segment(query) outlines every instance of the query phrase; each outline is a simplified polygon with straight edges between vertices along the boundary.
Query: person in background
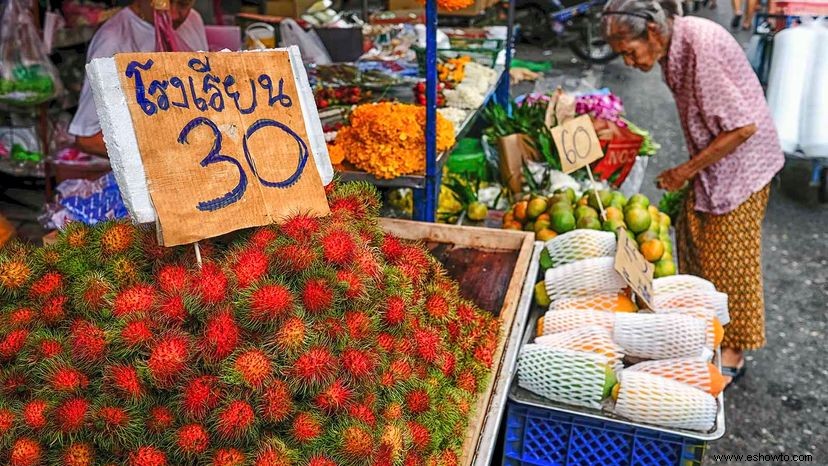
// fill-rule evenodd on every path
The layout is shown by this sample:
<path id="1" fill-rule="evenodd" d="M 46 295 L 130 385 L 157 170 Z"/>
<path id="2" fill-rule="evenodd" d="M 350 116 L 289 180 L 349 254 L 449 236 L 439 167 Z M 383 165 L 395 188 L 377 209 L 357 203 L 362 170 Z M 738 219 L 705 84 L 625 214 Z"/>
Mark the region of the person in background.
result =
<path id="1" fill-rule="evenodd" d="M 95 58 L 110 57 L 117 53 L 140 52 L 155 52 L 154 12 L 151 0 L 135 0 L 103 24 L 93 37 L 87 52 L 87 63 Z M 87 80 L 83 85 L 77 111 L 69 127 L 69 132 L 76 137 L 76 147 L 86 153 L 106 156 L 106 150 L 90 86 Z M 192 51 L 207 50 L 208 46 L 202 17 L 192 7 L 195 0 L 171 0 L 170 5 L 170 18 L 173 24 L 179 49 Z"/>
<path id="2" fill-rule="evenodd" d="M 731 0 L 733 12 L 734 15 L 731 21 L 731 29 L 738 29 L 741 23 L 742 30 L 748 30 L 751 28 L 752 20 L 757 8 L 758 0 Z M 747 10 L 745 11 L 742 6 L 746 3 L 747 5 Z"/>
<path id="3" fill-rule="evenodd" d="M 662 189 L 675 191 L 690 183 L 682 214 L 677 224 L 680 272 L 702 277 L 712 282 L 719 291 L 727 293 L 731 322 L 726 326 L 722 350 L 723 374 L 730 383 L 745 372 L 744 351 L 759 349 L 765 345 L 763 285 L 761 263 L 761 226 L 768 200 L 770 181 L 784 164 L 784 157 L 762 88 L 742 49 L 728 31 L 711 21 L 696 17 L 682 17 L 679 0 L 610 0 L 604 9 L 601 27 L 604 36 L 615 52 L 622 56 L 626 65 L 648 72 L 659 63 L 665 81 L 674 96 L 690 156 L 690 160 L 660 174 L 657 180 Z"/>

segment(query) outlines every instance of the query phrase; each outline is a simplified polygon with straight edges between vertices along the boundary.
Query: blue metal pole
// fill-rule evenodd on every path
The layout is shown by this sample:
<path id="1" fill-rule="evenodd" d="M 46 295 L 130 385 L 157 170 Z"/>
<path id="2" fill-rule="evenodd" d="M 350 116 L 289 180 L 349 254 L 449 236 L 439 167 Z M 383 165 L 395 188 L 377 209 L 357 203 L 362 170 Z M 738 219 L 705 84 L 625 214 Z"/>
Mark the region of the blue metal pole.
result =
<path id="1" fill-rule="evenodd" d="M 510 95 L 510 78 L 509 73 L 511 66 L 514 35 L 515 0 L 509 0 L 507 23 L 507 36 L 506 45 L 505 66 L 504 75 L 502 76 L 496 92 L 496 99 L 497 103 L 503 106 L 508 106 Z"/>
<path id="2" fill-rule="evenodd" d="M 439 167 L 437 163 L 436 126 L 437 109 L 436 104 L 438 78 L 436 69 L 437 61 L 436 35 L 437 29 L 437 7 L 436 0 L 427 0 L 425 13 L 426 29 L 426 125 L 425 129 L 426 159 L 426 168 L 425 185 L 423 194 L 414 193 L 415 209 L 414 216 L 415 220 L 431 222 L 435 222 L 440 179 Z"/>

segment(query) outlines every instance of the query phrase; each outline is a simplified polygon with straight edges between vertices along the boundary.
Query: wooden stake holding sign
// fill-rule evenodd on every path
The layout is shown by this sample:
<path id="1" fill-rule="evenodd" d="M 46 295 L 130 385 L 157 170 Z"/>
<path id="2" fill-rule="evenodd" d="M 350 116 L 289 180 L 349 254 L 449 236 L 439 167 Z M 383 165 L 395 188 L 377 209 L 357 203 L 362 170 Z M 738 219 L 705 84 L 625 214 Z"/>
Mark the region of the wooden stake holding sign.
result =
<path id="1" fill-rule="evenodd" d="M 321 127 L 313 100 L 306 97 L 309 90 L 304 70 L 299 78 L 295 61 L 302 67 L 298 53 L 288 50 L 273 50 L 256 53 L 234 52 L 204 53 L 198 52 L 117 54 L 114 60 L 121 92 L 126 101 L 149 196 L 164 246 L 181 245 L 245 228 L 278 222 L 287 215 L 300 212 L 322 217 L 329 213 L 323 182 L 331 180 L 323 166 L 330 165 L 326 152 L 320 154 Z M 134 203 L 134 174 L 128 172 L 129 164 L 135 165 L 135 154 L 116 150 L 128 138 L 119 133 L 117 107 L 104 84 L 106 74 L 91 65 L 90 73 L 107 146 L 113 156 L 113 166 L 128 207 Z M 319 155 L 326 159 L 320 167 Z"/>

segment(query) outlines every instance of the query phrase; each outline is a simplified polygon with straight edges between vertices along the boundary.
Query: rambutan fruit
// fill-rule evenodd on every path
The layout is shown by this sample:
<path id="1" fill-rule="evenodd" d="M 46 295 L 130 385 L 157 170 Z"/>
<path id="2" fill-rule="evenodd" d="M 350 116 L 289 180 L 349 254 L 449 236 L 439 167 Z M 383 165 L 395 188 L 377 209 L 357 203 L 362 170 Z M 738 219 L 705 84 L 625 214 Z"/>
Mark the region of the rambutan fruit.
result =
<path id="1" fill-rule="evenodd" d="M 146 364 L 154 383 L 160 387 L 168 387 L 172 385 L 182 372 L 186 368 L 190 358 L 190 347 L 191 343 L 187 337 L 181 334 L 172 333 L 162 336 L 158 340 L 153 342 L 150 347 L 150 354 Z"/>
<path id="2" fill-rule="evenodd" d="M 12 257 L 5 260 L 0 260 L 0 292 L 4 291 L 15 292 L 19 290 L 31 279 L 32 271 L 30 266 L 24 260 Z"/>
<path id="3" fill-rule="evenodd" d="M 428 429 L 423 425 L 414 421 L 409 421 L 407 425 L 412 442 L 415 450 L 419 452 L 426 452 L 431 442 L 431 435 Z"/>
<path id="4" fill-rule="evenodd" d="M 178 326 L 183 325 L 189 314 L 182 297 L 178 295 L 163 298 L 159 306 L 158 312 L 160 317 L 167 323 L 174 326 Z"/>
<path id="5" fill-rule="evenodd" d="M 192 281 L 193 290 L 200 298 L 203 303 L 207 305 L 215 305 L 227 300 L 228 280 L 226 276 L 218 266 L 213 263 L 207 262 L 202 265 L 201 270 L 195 275 Z"/>
<path id="6" fill-rule="evenodd" d="M 275 439 L 263 441 L 257 452 L 252 466 L 294 466 L 296 463 L 297 454 L 289 449 L 281 440 Z"/>
<path id="7" fill-rule="evenodd" d="M 354 391 L 346 385 L 342 380 L 335 380 L 318 394 L 315 399 L 315 405 L 322 410 L 329 413 L 333 413 L 344 409 L 351 400 Z"/>
<path id="8" fill-rule="evenodd" d="M 385 419 L 390 420 L 397 420 L 401 418 L 403 413 L 403 408 L 401 404 L 397 402 L 391 402 L 385 409 L 382 414 Z"/>
<path id="9" fill-rule="evenodd" d="M 90 408 L 90 402 L 83 398 L 76 397 L 67 400 L 55 408 L 54 415 L 55 424 L 58 430 L 65 434 L 72 434 L 78 432 L 84 427 L 88 417 Z"/>
<path id="10" fill-rule="evenodd" d="M 116 284 L 122 287 L 137 283 L 140 281 L 142 274 L 139 266 L 134 259 L 126 257 L 116 257 L 110 261 L 107 268 L 109 272 L 114 279 Z"/>
<path id="11" fill-rule="evenodd" d="M 165 406 L 157 405 L 149 408 L 146 420 L 146 426 L 149 431 L 156 434 L 160 434 L 169 430 L 175 422 L 175 416 L 172 410 Z"/>
<path id="12" fill-rule="evenodd" d="M 431 294 L 426 300 L 425 305 L 425 309 L 428 315 L 435 319 L 443 320 L 449 317 L 450 309 L 448 301 L 444 297 L 439 294 Z"/>
<path id="13" fill-rule="evenodd" d="M 413 375 L 413 369 L 411 363 L 407 359 L 403 358 L 398 358 L 391 362 L 389 366 L 389 372 L 393 375 L 395 380 L 400 381 L 408 381 Z"/>
<path id="14" fill-rule="evenodd" d="M 286 420 L 293 410 L 293 398 L 291 393 L 286 384 L 279 380 L 272 380 L 264 389 L 260 399 L 260 405 L 259 410 L 264 419 L 269 422 L 278 423 Z"/>
<path id="15" fill-rule="evenodd" d="M 132 451 L 128 454 L 127 466 L 167 466 L 168 463 L 166 455 L 160 450 L 152 446 L 142 446 Z"/>
<path id="16" fill-rule="evenodd" d="M 372 409 L 364 404 L 359 403 L 350 405 L 347 410 L 349 415 L 355 419 L 373 427 L 376 423 L 376 417 Z"/>
<path id="17" fill-rule="evenodd" d="M 244 466 L 246 463 L 246 458 L 243 452 L 234 448 L 222 448 L 215 451 L 212 459 L 211 466 Z"/>
<path id="18" fill-rule="evenodd" d="M 441 339 L 439 335 L 436 331 L 429 329 L 423 328 L 421 329 L 414 330 L 414 341 L 416 348 L 417 355 L 423 360 L 427 362 L 435 362 L 441 351 L 442 345 Z"/>
<path id="19" fill-rule="evenodd" d="M 478 382 L 477 378 L 471 370 L 463 370 L 458 374 L 457 379 L 457 387 L 471 394 L 477 393 L 478 389 Z"/>
<path id="20" fill-rule="evenodd" d="M 71 326 L 68 342 L 71 354 L 76 361 L 87 362 L 97 362 L 104 358 L 107 352 L 107 344 L 105 332 L 91 321 L 76 321 Z"/>
<path id="21" fill-rule="evenodd" d="M 474 351 L 474 357 L 476 361 L 483 365 L 487 368 L 491 368 L 493 363 L 494 353 L 495 348 L 490 346 L 481 344 L 476 347 Z"/>
<path id="22" fill-rule="evenodd" d="M 255 230 L 250 236 L 249 240 L 251 247 L 260 250 L 265 250 L 274 243 L 278 236 L 278 232 L 271 228 L 267 227 L 263 227 Z"/>
<path id="23" fill-rule="evenodd" d="M 267 273 L 269 266 L 269 257 L 263 251 L 253 248 L 247 248 L 239 253 L 230 267 L 236 278 L 237 284 L 243 289 L 248 287 L 262 278 Z"/>
<path id="24" fill-rule="evenodd" d="M 57 272 L 48 272 L 32 283 L 29 293 L 32 298 L 44 299 L 53 296 L 61 290 L 63 286 L 63 276 Z"/>
<path id="25" fill-rule="evenodd" d="M 185 455 L 197 455 L 206 451 L 209 445 L 209 436 L 207 430 L 200 424 L 188 424 L 179 428 L 176 433 L 175 442 L 178 449 Z"/>
<path id="26" fill-rule="evenodd" d="M 85 223 L 74 221 L 76 222 L 71 222 L 66 225 L 60 236 L 65 241 L 67 246 L 72 249 L 80 249 L 84 248 L 89 244 L 90 236 L 90 229 Z"/>
<path id="27" fill-rule="evenodd" d="M 217 312 L 209 317 L 204 328 L 201 341 L 201 349 L 202 355 L 207 362 L 220 362 L 229 356 L 237 349 L 241 336 L 241 331 L 236 323 L 230 310 L 225 309 Z"/>
<path id="28" fill-rule="evenodd" d="M 315 416 L 307 412 L 303 412 L 297 414 L 294 418 L 290 429 L 289 430 L 292 437 L 298 442 L 302 444 L 308 443 L 313 441 L 320 437 L 322 433 L 322 426 L 320 420 Z"/>
<path id="29" fill-rule="evenodd" d="M 354 270 L 359 272 L 363 276 L 368 278 L 378 284 L 382 278 L 382 269 L 374 252 L 367 249 L 367 247 L 362 247 L 360 251 L 357 255 L 354 261 Z"/>
<path id="30" fill-rule="evenodd" d="M 267 284 L 260 287 L 251 293 L 249 300 L 249 319 L 255 323 L 268 323 L 277 321 L 287 315 L 294 308 L 294 299 L 290 290 L 285 286 L 278 284 Z"/>
<path id="31" fill-rule="evenodd" d="M 75 305 L 80 308 L 95 311 L 101 311 L 107 304 L 107 296 L 112 290 L 114 286 L 100 274 L 94 273 L 83 277 L 78 288 L 78 296 L 74 301 Z"/>
<path id="32" fill-rule="evenodd" d="M 329 264 L 342 267 L 348 265 L 352 262 L 356 252 L 357 245 L 352 235 L 343 230 L 331 230 L 319 239 L 321 245 L 324 259 Z"/>
<path id="33" fill-rule="evenodd" d="M 312 268 L 313 264 L 318 260 L 318 253 L 306 245 L 300 244 L 289 244 L 278 247 L 274 252 L 274 263 L 282 270 L 286 272 L 300 273 Z"/>
<path id="34" fill-rule="evenodd" d="M 61 295 L 50 298 L 43 304 L 40 313 L 40 317 L 46 325 L 55 326 L 62 324 L 66 316 L 65 306 L 67 301 L 67 297 Z"/>
<path id="35" fill-rule="evenodd" d="M 419 389 L 414 389 L 406 394 L 406 406 L 411 413 L 420 414 L 429 410 L 431 401 L 429 394 L 425 390 Z"/>
<path id="36" fill-rule="evenodd" d="M 141 399 L 145 393 L 145 389 L 140 379 L 137 369 L 131 365 L 121 364 L 108 367 L 105 372 L 105 377 L 107 384 L 113 388 L 118 395 L 125 399 L 134 400 Z"/>
<path id="37" fill-rule="evenodd" d="M 451 377 L 454 373 L 456 366 L 456 357 L 451 352 L 445 351 L 438 356 L 437 365 L 440 369 L 444 376 Z"/>
<path id="38" fill-rule="evenodd" d="M 5 408 L 0 408 L 0 439 L 3 439 L 11 430 L 14 427 L 16 419 L 15 413 L 9 409 Z"/>
<path id="39" fill-rule="evenodd" d="M 358 425 L 350 425 L 341 430 L 339 434 L 339 451 L 346 458 L 357 461 L 364 461 L 371 457 L 374 451 L 374 447 L 377 442 L 373 435 L 365 428 Z"/>
<path id="40" fill-rule="evenodd" d="M 289 217 L 284 220 L 279 227 L 281 233 L 298 242 L 306 242 L 320 229 L 320 223 L 318 219 L 306 214 L 297 214 Z"/>
<path id="41" fill-rule="evenodd" d="M 161 291 L 167 294 L 175 294 L 180 293 L 188 289 L 190 279 L 188 270 L 184 266 L 175 264 L 169 264 L 161 267 L 156 275 L 156 281 Z"/>
<path id="42" fill-rule="evenodd" d="M 136 348 L 145 347 L 150 344 L 154 336 L 154 328 L 155 326 L 152 320 L 145 318 L 125 323 L 121 329 L 120 336 L 123 343 L 130 348 Z"/>
<path id="43" fill-rule="evenodd" d="M 217 412 L 215 420 L 215 432 L 223 439 L 236 439 L 246 437 L 254 430 L 257 419 L 254 411 L 250 404 L 245 401 L 239 400 L 235 400 L 230 402 Z"/>
<path id="44" fill-rule="evenodd" d="M 366 182 L 350 182 L 343 184 L 339 184 L 334 187 L 329 195 L 329 203 L 332 213 L 339 215 L 348 215 L 357 220 L 363 220 L 370 217 L 374 217 L 378 216 L 381 205 L 379 194 L 374 186 Z"/>
<path id="45" fill-rule="evenodd" d="M 422 283 L 430 274 L 431 268 L 431 263 L 426 252 L 421 247 L 415 246 L 409 246 L 404 248 L 401 256 L 398 260 L 396 264 L 405 277 L 409 279 L 413 284 L 418 285 Z"/>
<path id="46" fill-rule="evenodd" d="M 17 356 L 18 353 L 25 345 L 30 332 L 25 329 L 18 329 L 10 332 L 0 339 L 0 359 L 7 360 L 11 359 Z"/>
<path id="47" fill-rule="evenodd" d="M 96 463 L 95 452 L 92 446 L 87 443 L 73 443 L 63 451 L 60 457 L 60 466 L 94 466 Z"/>
<path id="48" fill-rule="evenodd" d="M 34 322 L 37 317 L 37 312 L 33 309 L 29 307 L 20 307 L 11 310 L 5 317 L 6 327 L 10 329 L 18 329 L 28 327 Z"/>
<path id="49" fill-rule="evenodd" d="M 132 417 L 124 408 L 115 406 L 104 406 L 97 410 L 95 415 L 96 421 L 96 429 L 102 434 L 110 436 L 117 435 L 123 432 L 129 427 Z"/>
<path id="50" fill-rule="evenodd" d="M 136 231 L 135 227 L 125 222 L 115 221 L 107 224 L 100 229 L 99 243 L 101 252 L 104 257 L 117 255 L 125 253 L 136 244 Z"/>
<path id="51" fill-rule="evenodd" d="M 376 363 L 371 353 L 353 348 L 347 348 L 342 353 L 341 358 L 343 366 L 349 375 L 355 380 L 362 379 L 371 376 L 374 372 L 376 367 Z"/>
<path id="52" fill-rule="evenodd" d="M 39 341 L 37 345 L 36 350 L 40 358 L 44 360 L 53 358 L 63 353 L 64 348 L 62 343 L 57 340 L 49 338 L 44 338 Z"/>
<path id="53" fill-rule="evenodd" d="M 358 274 L 348 270 L 340 270 L 336 272 L 337 281 L 340 283 L 345 285 L 344 295 L 346 299 L 353 300 L 361 298 L 365 291 L 365 287 Z"/>
<path id="54" fill-rule="evenodd" d="M 302 301 L 305 308 L 312 313 L 319 313 L 329 310 L 334 301 L 334 291 L 327 282 L 327 281 L 321 278 L 307 280 L 304 285 L 302 291 Z"/>
<path id="55" fill-rule="evenodd" d="M 42 464 L 43 458 L 43 451 L 38 441 L 30 437 L 21 437 L 15 441 L 11 447 L 9 456 L 10 466 L 38 466 Z"/>
<path id="56" fill-rule="evenodd" d="M 344 316 L 343 320 L 348 331 L 350 338 L 356 341 L 363 341 L 375 333 L 374 329 L 374 325 L 367 313 L 360 311 L 347 311 Z"/>
<path id="57" fill-rule="evenodd" d="M 300 350 L 304 344 L 306 335 L 306 325 L 303 319 L 296 317 L 291 317 L 282 323 L 275 336 L 275 343 L 278 349 L 284 352 L 294 352 Z"/>
<path id="58" fill-rule="evenodd" d="M 377 343 L 379 348 L 386 352 L 391 352 L 394 348 L 395 342 L 395 338 L 391 334 L 382 332 L 378 335 L 377 339 Z"/>
<path id="59" fill-rule="evenodd" d="M 16 368 L 10 368 L 12 369 L 0 371 L 0 391 L 7 397 L 11 398 L 27 394 L 29 390 L 27 376 Z"/>
<path id="60" fill-rule="evenodd" d="M 404 323 L 406 316 L 406 306 L 405 301 L 402 297 L 396 296 L 391 296 L 386 300 L 384 308 L 383 320 L 386 325 L 390 327 L 395 327 Z"/>
<path id="61" fill-rule="evenodd" d="M 405 251 L 406 247 L 398 237 L 390 234 L 386 234 L 383 239 L 380 249 L 383 254 L 388 261 L 393 264 L 398 264 Z"/>
<path id="62" fill-rule="evenodd" d="M 48 423 L 48 416 L 50 409 L 49 403 L 47 401 L 40 399 L 34 399 L 23 405 L 21 412 L 21 418 L 25 427 L 32 430 L 39 430 L 45 428 Z"/>
<path id="63" fill-rule="evenodd" d="M 273 373 L 273 369 L 271 361 L 269 357 L 264 351 L 255 348 L 242 351 L 235 358 L 232 367 L 235 376 L 242 380 L 241 382 L 250 387 L 255 389 L 259 389 L 269 380 Z"/>
<path id="64" fill-rule="evenodd" d="M 220 383 L 218 377 L 211 375 L 202 375 L 184 383 L 181 390 L 180 401 L 180 411 L 187 419 L 202 420 L 219 404 L 221 397 Z"/>
<path id="65" fill-rule="evenodd" d="M 315 455 L 308 460 L 307 466 L 340 466 L 336 462 L 324 456 L 320 455 Z"/>
<path id="66" fill-rule="evenodd" d="M 153 286 L 145 284 L 138 284 L 123 290 L 115 296 L 113 304 L 113 314 L 115 317 L 122 318 L 132 314 L 141 313 L 147 313 L 153 309 L 156 299 L 156 291 Z"/>
<path id="67" fill-rule="evenodd" d="M 295 360 L 290 373 L 300 386 L 304 387 L 313 386 L 317 386 L 331 381 L 337 370 L 337 363 L 332 353 L 326 347 L 316 346 L 303 353 Z"/>
<path id="68" fill-rule="evenodd" d="M 47 377 L 50 388 L 57 392 L 66 393 L 75 393 L 86 388 L 89 383 L 88 377 L 76 369 L 69 366 L 59 366 L 51 370 Z"/>

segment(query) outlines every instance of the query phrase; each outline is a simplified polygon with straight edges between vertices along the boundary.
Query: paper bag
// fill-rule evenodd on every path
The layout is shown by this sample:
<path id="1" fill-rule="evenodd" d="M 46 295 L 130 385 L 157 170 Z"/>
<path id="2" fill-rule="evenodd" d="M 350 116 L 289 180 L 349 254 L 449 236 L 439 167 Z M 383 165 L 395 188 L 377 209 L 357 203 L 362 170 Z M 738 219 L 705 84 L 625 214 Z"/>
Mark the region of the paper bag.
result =
<path id="1" fill-rule="evenodd" d="M 515 193 L 521 192 L 524 180 L 523 171 L 524 162 L 530 160 L 536 160 L 539 156 L 538 152 L 532 146 L 528 136 L 525 134 L 513 134 L 498 139 L 498 147 L 500 159 L 499 165 L 501 178 L 502 183 L 508 186 L 511 191 Z"/>

